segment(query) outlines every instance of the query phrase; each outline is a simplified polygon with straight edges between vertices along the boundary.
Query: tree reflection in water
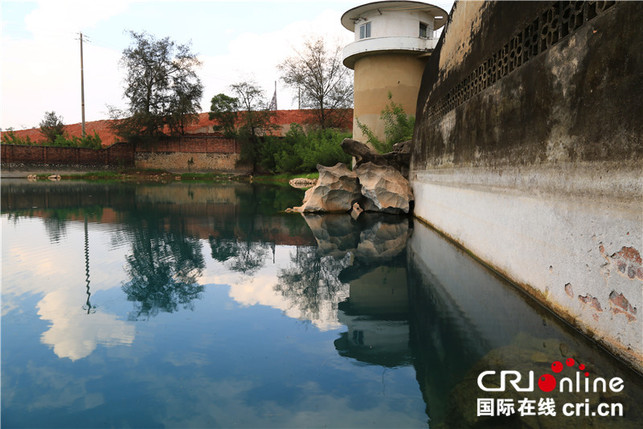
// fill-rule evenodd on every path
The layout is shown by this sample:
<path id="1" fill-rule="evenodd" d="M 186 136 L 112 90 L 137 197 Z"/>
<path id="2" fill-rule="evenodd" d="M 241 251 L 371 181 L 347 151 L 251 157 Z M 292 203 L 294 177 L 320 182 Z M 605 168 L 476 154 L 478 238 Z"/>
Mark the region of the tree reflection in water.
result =
<path id="1" fill-rule="evenodd" d="M 239 241 L 232 239 L 224 239 L 218 240 L 213 237 L 209 237 L 212 258 L 225 264 L 227 268 L 233 271 L 250 275 L 254 274 L 263 266 L 269 250 L 268 244 L 260 242 L 244 241 Z"/>
<path id="2" fill-rule="evenodd" d="M 132 224 L 131 233 L 132 253 L 126 257 L 127 263 L 126 271 L 132 279 L 121 288 L 127 295 L 127 300 L 135 302 L 135 308 L 128 318 L 132 320 L 154 316 L 161 312 L 174 312 L 181 306 L 185 308 L 193 308 L 193 301 L 199 298 L 204 287 L 197 282 L 205 265 L 199 240 L 185 234 L 180 220 L 175 217 L 170 217 L 168 230 L 164 229 L 165 219 L 154 217 L 149 217 Z"/>
<path id="3" fill-rule="evenodd" d="M 318 319 L 325 307 L 336 301 L 339 292 L 347 288 L 339 279 L 339 273 L 351 264 L 351 255 L 347 253 L 342 257 L 326 256 L 315 246 L 302 246 L 297 248 L 292 257 L 292 265 L 280 271 L 275 291 L 279 292 L 290 301 L 295 303 L 304 316 L 310 319 Z"/>

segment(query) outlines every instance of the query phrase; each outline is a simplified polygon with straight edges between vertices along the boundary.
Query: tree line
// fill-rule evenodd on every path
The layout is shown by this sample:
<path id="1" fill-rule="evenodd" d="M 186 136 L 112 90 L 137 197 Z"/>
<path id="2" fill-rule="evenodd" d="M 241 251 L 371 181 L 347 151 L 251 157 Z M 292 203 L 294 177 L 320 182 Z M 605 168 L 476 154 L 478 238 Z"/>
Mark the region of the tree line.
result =
<path id="1" fill-rule="evenodd" d="M 345 122 L 352 103 L 353 89 L 350 71 L 342 64 L 340 46 L 329 46 L 323 38 L 309 40 L 278 66 L 283 83 L 298 91 L 301 105 L 310 110 L 311 116 L 306 127 L 293 126 L 283 139 L 272 136 L 276 128 L 273 121 L 275 113 L 261 88 L 253 81 L 243 81 L 232 84 L 227 94 L 218 94 L 212 97 L 209 118 L 215 122 L 215 128 L 226 136 L 238 139 L 241 143 L 241 162 L 251 165 L 253 171 L 262 170 L 268 172 L 300 172 L 313 171 L 317 163 L 332 164 L 351 160 L 340 149 L 341 140 L 351 135 L 339 130 Z M 196 71 L 201 63 L 188 44 L 178 44 L 167 37 L 159 39 L 145 32 L 139 33 L 131 31 L 131 45 L 123 51 L 120 64 L 126 71 L 124 97 L 127 101 L 127 109 L 109 108 L 114 130 L 121 140 L 133 142 L 153 141 L 160 136 L 184 134 L 187 126 L 198 120 L 203 90 L 203 85 Z M 53 112 L 48 112 L 39 127 L 50 145 L 100 147 L 100 138 L 96 135 L 80 138 L 66 137 L 62 120 Z M 358 124 L 369 138 L 369 142 L 379 150 L 386 150 L 399 135 L 412 135 L 413 122 L 408 122 L 406 113 L 391 101 L 390 109 L 382 112 L 384 121 L 390 124 L 386 142 L 379 142 L 362 124 Z M 11 133 L 3 133 L 3 143 L 32 144 L 31 140 L 23 143 Z"/>
<path id="2" fill-rule="evenodd" d="M 215 129 L 227 136 L 241 140 L 241 162 L 252 165 L 253 171 L 261 170 L 275 172 L 309 169 L 311 162 L 303 162 L 311 157 L 311 151 L 320 150 L 319 158 L 330 158 L 327 141 L 334 140 L 338 149 L 344 134 L 335 129 L 346 121 L 347 109 L 351 107 L 353 91 L 349 71 L 341 64 L 340 47 L 329 47 L 322 38 L 305 42 L 303 49 L 285 60 L 279 67 L 284 83 L 298 90 L 302 106 L 311 110 L 310 123 L 306 130 L 298 126 L 281 142 L 272 135 L 276 129 L 273 120 L 275 113 L 261 88 L 253 81 L 240 81 L 229 86 L 230 93 L 212 96 L 209 118 L 215 122 Z M 130 32 L 132 44 L 122 52 L 121 64 L 126 70 L 125 89 L 124 94 L 129 106 L 124 110 L 110 109 L 117 136 L 132 142 L 151 140 L 163 135 L 179 135 L 184 133 L 187 125 L 197 120 L 204 87 L 195 70 L 201 64 L 188 45 L 176 43 L 168 38 L 158 39 L 146 33 Z M 286 141 L 297 145 L 288 149 L 283 147 Z M 337 156 L 330 161 L 340 161 Z"/>

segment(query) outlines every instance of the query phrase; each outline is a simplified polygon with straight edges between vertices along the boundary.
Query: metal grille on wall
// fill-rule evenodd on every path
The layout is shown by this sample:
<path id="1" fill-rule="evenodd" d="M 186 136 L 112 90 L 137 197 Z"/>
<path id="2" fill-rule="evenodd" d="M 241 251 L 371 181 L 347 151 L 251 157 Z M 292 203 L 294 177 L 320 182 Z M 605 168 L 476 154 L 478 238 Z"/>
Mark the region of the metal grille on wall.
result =
<path id="1" fill-rule="evenodd" d="M 575 31 L 588 21 L 603 13 L 617 2 L 614 1 L 556 1 L 543 10 L 535 19 L 520 32 L 515 35 L 499 50 L 480 64 L 464 79 L 456 85 L 444 96 L 428 108 L 427 116 L 429 120 L 440 117 L 495 83 L 534 57 L 550 48 L 562 39 Z"/>

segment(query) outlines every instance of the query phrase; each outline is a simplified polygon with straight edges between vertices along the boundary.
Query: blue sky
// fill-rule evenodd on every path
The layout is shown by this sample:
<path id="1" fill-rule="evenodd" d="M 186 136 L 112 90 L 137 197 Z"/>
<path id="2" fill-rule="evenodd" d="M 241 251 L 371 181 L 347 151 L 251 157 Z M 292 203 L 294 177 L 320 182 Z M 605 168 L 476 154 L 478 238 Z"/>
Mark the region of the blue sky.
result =
<path id="1" fill-rule="evenodd" d="M 313 1 L 230 1 L 94 0 L 90 1 L 66 0 L 17 1 L 3 0 L 0 4 L 1 33 L 0 38 L 0 99 L 0 129 L 36 127 L 47 111 L 56 111 L 68 124 L 80 122 L 80 67 L 78 34 L 81 30 L 90 40 L 84 47 L 86 120 L 108 119 L 108 105 L 125 108 L 127 103 L 122 99 L 124 71 L 117 66 L 122 52 L 130 43 L 129 31 L 145 31 L 159 38 L 168 36 L 178 43 L 191 42 L 193 50 L 203 62 L 199 75 L 205 87 L 202 108 L 207 112 L 210 98 L 220 92 L 229 92 L 229 85 L 244 80 L 254 80 L 270 97 L 280 76 L 276 66 L 293 53 L 307 37 L 323 36 L 329 41 L 343 46 L 352 40 L 352 34 L 341 26 L 340 17 L 346 10 L 367 2 L 338 0 Z M 278 81 L 278 108 L 295 108 L 296 104 L 291 91 Z M 453 1 L 433 2 L 449 11 Z"/>

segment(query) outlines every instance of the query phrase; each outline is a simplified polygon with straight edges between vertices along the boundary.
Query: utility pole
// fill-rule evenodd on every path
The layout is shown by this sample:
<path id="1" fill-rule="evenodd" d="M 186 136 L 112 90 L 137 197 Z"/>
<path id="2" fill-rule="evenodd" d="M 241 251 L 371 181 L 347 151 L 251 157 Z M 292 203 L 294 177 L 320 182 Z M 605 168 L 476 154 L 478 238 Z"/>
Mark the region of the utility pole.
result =
<path id="1" fill-rule="evenodd" d="M 81 99 L 82 121 L 82 137 L 86 137 L 85 126 L 85 111 L 84 88 L 84 80 L 83 57 L 83 35 L 80 31 L 80 55 L 81 87 Z"/>

